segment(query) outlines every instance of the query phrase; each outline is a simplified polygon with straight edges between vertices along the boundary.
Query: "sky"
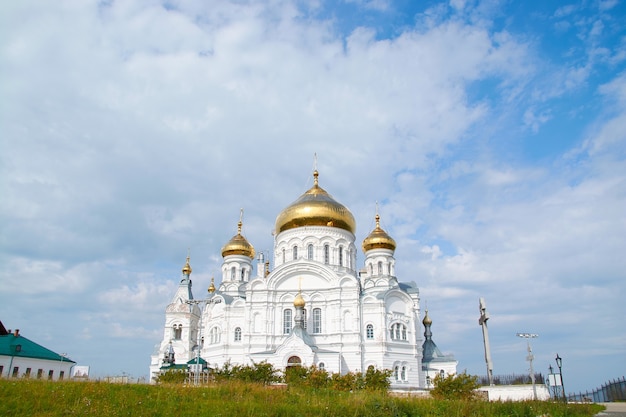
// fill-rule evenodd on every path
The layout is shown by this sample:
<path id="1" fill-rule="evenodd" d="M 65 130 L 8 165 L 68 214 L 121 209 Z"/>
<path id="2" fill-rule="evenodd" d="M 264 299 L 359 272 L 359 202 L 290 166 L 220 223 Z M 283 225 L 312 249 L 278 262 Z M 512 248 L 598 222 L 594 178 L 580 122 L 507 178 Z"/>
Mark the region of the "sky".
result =
<path id="1" fill-rule="evenodd" d="M 526 340 L 515 336 L 522 331 L 539 335 L 532 342 L 535 370 L 546 374 L 557 353 L 563 358 L 563 380 L 567 392 L 590 390 L 626 372 L 626 0 L 600 0 L 528 2 L 489 0 L 416 1 L 398 0 L 292 1 L 288 0 L 24 1 L 0 5 L 0 320 L 7 327 L 90 368 L 92 377 L 123 375 L 147 377 L 152 349 L 163 337 L 164 309 L 174 295 L 188 251 L 191 259 L 194 296 L 203 297 L 213 274 L 220 283 L 221 248 L 236 232 L 241 207 L 244 211 L 244 234 L 259 252 L 271 253 L 275 216 L 311 186 L 315 154 L 322 187 L 351 210 L 357 222 L 356 247 L 373 228 L 377 201 L 382 226 L 396 241 L 396 271 L 399 281 L 415 281 L 433 322 L 433 338 L 443 352 L 455 354 L 459 370 L 480 376 L 486 374 L 478 305 L 480 296 L 486 300 L 494 374 L 528 373 Z"/>

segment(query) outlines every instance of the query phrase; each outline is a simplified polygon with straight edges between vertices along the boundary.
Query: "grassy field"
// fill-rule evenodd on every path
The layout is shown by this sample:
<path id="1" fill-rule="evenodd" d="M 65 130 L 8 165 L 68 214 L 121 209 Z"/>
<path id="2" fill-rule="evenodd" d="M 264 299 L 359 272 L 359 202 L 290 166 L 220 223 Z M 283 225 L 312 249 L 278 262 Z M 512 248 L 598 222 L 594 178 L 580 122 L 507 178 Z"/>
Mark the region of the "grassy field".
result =
<path id="1" fill-rule="evenodd" d="M 275 389 L 252 384 L 234 382 L 196 388 L 177 385 L 112 384 L 99 382 L 53 382 L 23 379 L 0 379 L 0 416 L 80 416 L 84 415 L 105 416 L 178 416 L 245 417 L 280 416 L 291 417 L 328 416 L 388 417 L 413 416 L 427 417 L 442 416 L 460 416 L 579 417 L 592 416 L 601 410 L 601 406 L 590 404 L 569 404 L 546 402 L 493 403 L 478 401 L 439 401 L 428 399 L 402 398 L 380 393 L 363 391 L 354 393 L 307 389 Z"/>

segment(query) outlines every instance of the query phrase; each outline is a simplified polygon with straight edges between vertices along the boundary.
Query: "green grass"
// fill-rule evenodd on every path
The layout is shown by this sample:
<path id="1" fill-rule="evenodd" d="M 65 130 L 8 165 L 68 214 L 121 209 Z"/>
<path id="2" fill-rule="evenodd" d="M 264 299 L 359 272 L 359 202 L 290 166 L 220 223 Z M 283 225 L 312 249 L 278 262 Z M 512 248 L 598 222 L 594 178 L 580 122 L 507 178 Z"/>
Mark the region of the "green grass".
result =
<path id="1" fill-rule="evenodd" d="M 583 417 L 592 416 L 601 410 L 602 406 L 591 404 L 569 404 L 546 402 L 493 403 L 478 401 L 441 401 L 426 399 L 396 397 L 381 393 L 361 391 L 354 393 L 307 389 L 275 389 L 253 384 L 232 382 L 196 388 L 177 385 L 112 384 L 100 382 L 51 382 L 39 380 L 15 379 L 0 379 L 0 416 L 150 416 L 273 417 L 345 416 L 366 417 L 414 417 L 456 416 Z"/>

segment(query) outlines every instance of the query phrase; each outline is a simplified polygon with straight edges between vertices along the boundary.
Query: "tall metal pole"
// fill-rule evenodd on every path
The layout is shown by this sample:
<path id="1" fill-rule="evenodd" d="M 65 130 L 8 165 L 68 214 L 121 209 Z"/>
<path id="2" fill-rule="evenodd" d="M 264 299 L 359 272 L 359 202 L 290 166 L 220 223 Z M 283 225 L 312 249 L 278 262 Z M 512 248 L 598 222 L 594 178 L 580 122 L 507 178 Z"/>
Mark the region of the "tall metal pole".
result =
<path id="1" fill-rule="evenodd" d="M 484 298 L 481 297 L 479 300 L 479 307 L 480 317 L 478 322 L 482 328 L 483 340 L 484 344 L 485 358 L 487 370 L 487 375 L 490 386 L 494 385 L 493 378 L 493 364 L 492 364 L 489 340 L 487 324 L 487 320 L 489 319 L 489 315 L 486 310 L 486 306 Z"/>
<path id="2" fill-rule="evenodd" d="M 532 350 L 530 342 L 530 338 L 537 338 L 539 334 L 525 333 L 517 333 L 516 336 L 527 339 L 527 345 L 528 355 L 526 358 L 529 362 L 530 366 L 529 370 L 532 384 L 533 392 L 533 399 L 536 400 L 538 399 L 537 394 L 535 380 L 535 376 L 533 366 L 534 355 L 532 354 Z"/>
<path id="3" fill-rule="evenodd" d="M 559 373 L 561 381 L 561 389 L 564 402 L 567 402 L 564 386 L 562 374 L 562 359 L 557 352 L 556 358 L 556 362 L 559 369 Z"/>

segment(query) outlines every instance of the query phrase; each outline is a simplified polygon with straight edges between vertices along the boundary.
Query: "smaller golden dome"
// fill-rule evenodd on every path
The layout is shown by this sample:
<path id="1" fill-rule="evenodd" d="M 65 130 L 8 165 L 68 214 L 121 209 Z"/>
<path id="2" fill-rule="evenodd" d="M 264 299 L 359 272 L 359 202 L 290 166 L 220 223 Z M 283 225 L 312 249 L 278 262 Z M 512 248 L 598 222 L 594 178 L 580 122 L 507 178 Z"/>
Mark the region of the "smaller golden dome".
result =
<path id="1" fill-rule="evenodd" d="M 216 288 L 214 284 L 214 277 L 211 278 L 211 283 L 209 287 L 208 288 L 208 292 L 210 293 L 214 293 L 216 290 Z"/>
<path id="2" fill-rule="evenodd" d="M 300 292 L 299 292 L 294 301 L 294 307 L 305 307 L 306 304 Z"/>
<path id="3" fill-rule="evenodd" d="M 189 262 L 191 257 L 187 256 L 186 261 L 186 263 L 182 269 L 182 273 L 185 275 L 190 275 L 192 271 L 192 269 Z"/>
<path id="4" fill-rule="evenodd" d="M 431 319 L 428 315 L 428 310 L 425 310 L 425 316 L 422 322 L 424 326 L 430 326 L 432 324 L 432 320 Z"/>
<path id="5" fill-rule="evenodd" d="M 374 230 L 365 238 L 362 244 L 362 248 L 364 252 L 374 249 L 388 249 L 395 252 L 396 244 L 395 240 L 388 235 L 380 226 L 380 217 L 377 213 L 375 217 L 376 222 L 376 226 Z"/>
<path id="6" fill-rule="evenodd" d="M 229 242 L 224 245 L 222 249 L 222 258 L 230 255 L 243 255 L 248 257 L 254 259 L 255 255 L 255 251 L 252 245 L 243 237 L 241 233 L 242 225 L 241 219 L 238 224 L 238 231 L 236 235 L 231 238 Z"/>

